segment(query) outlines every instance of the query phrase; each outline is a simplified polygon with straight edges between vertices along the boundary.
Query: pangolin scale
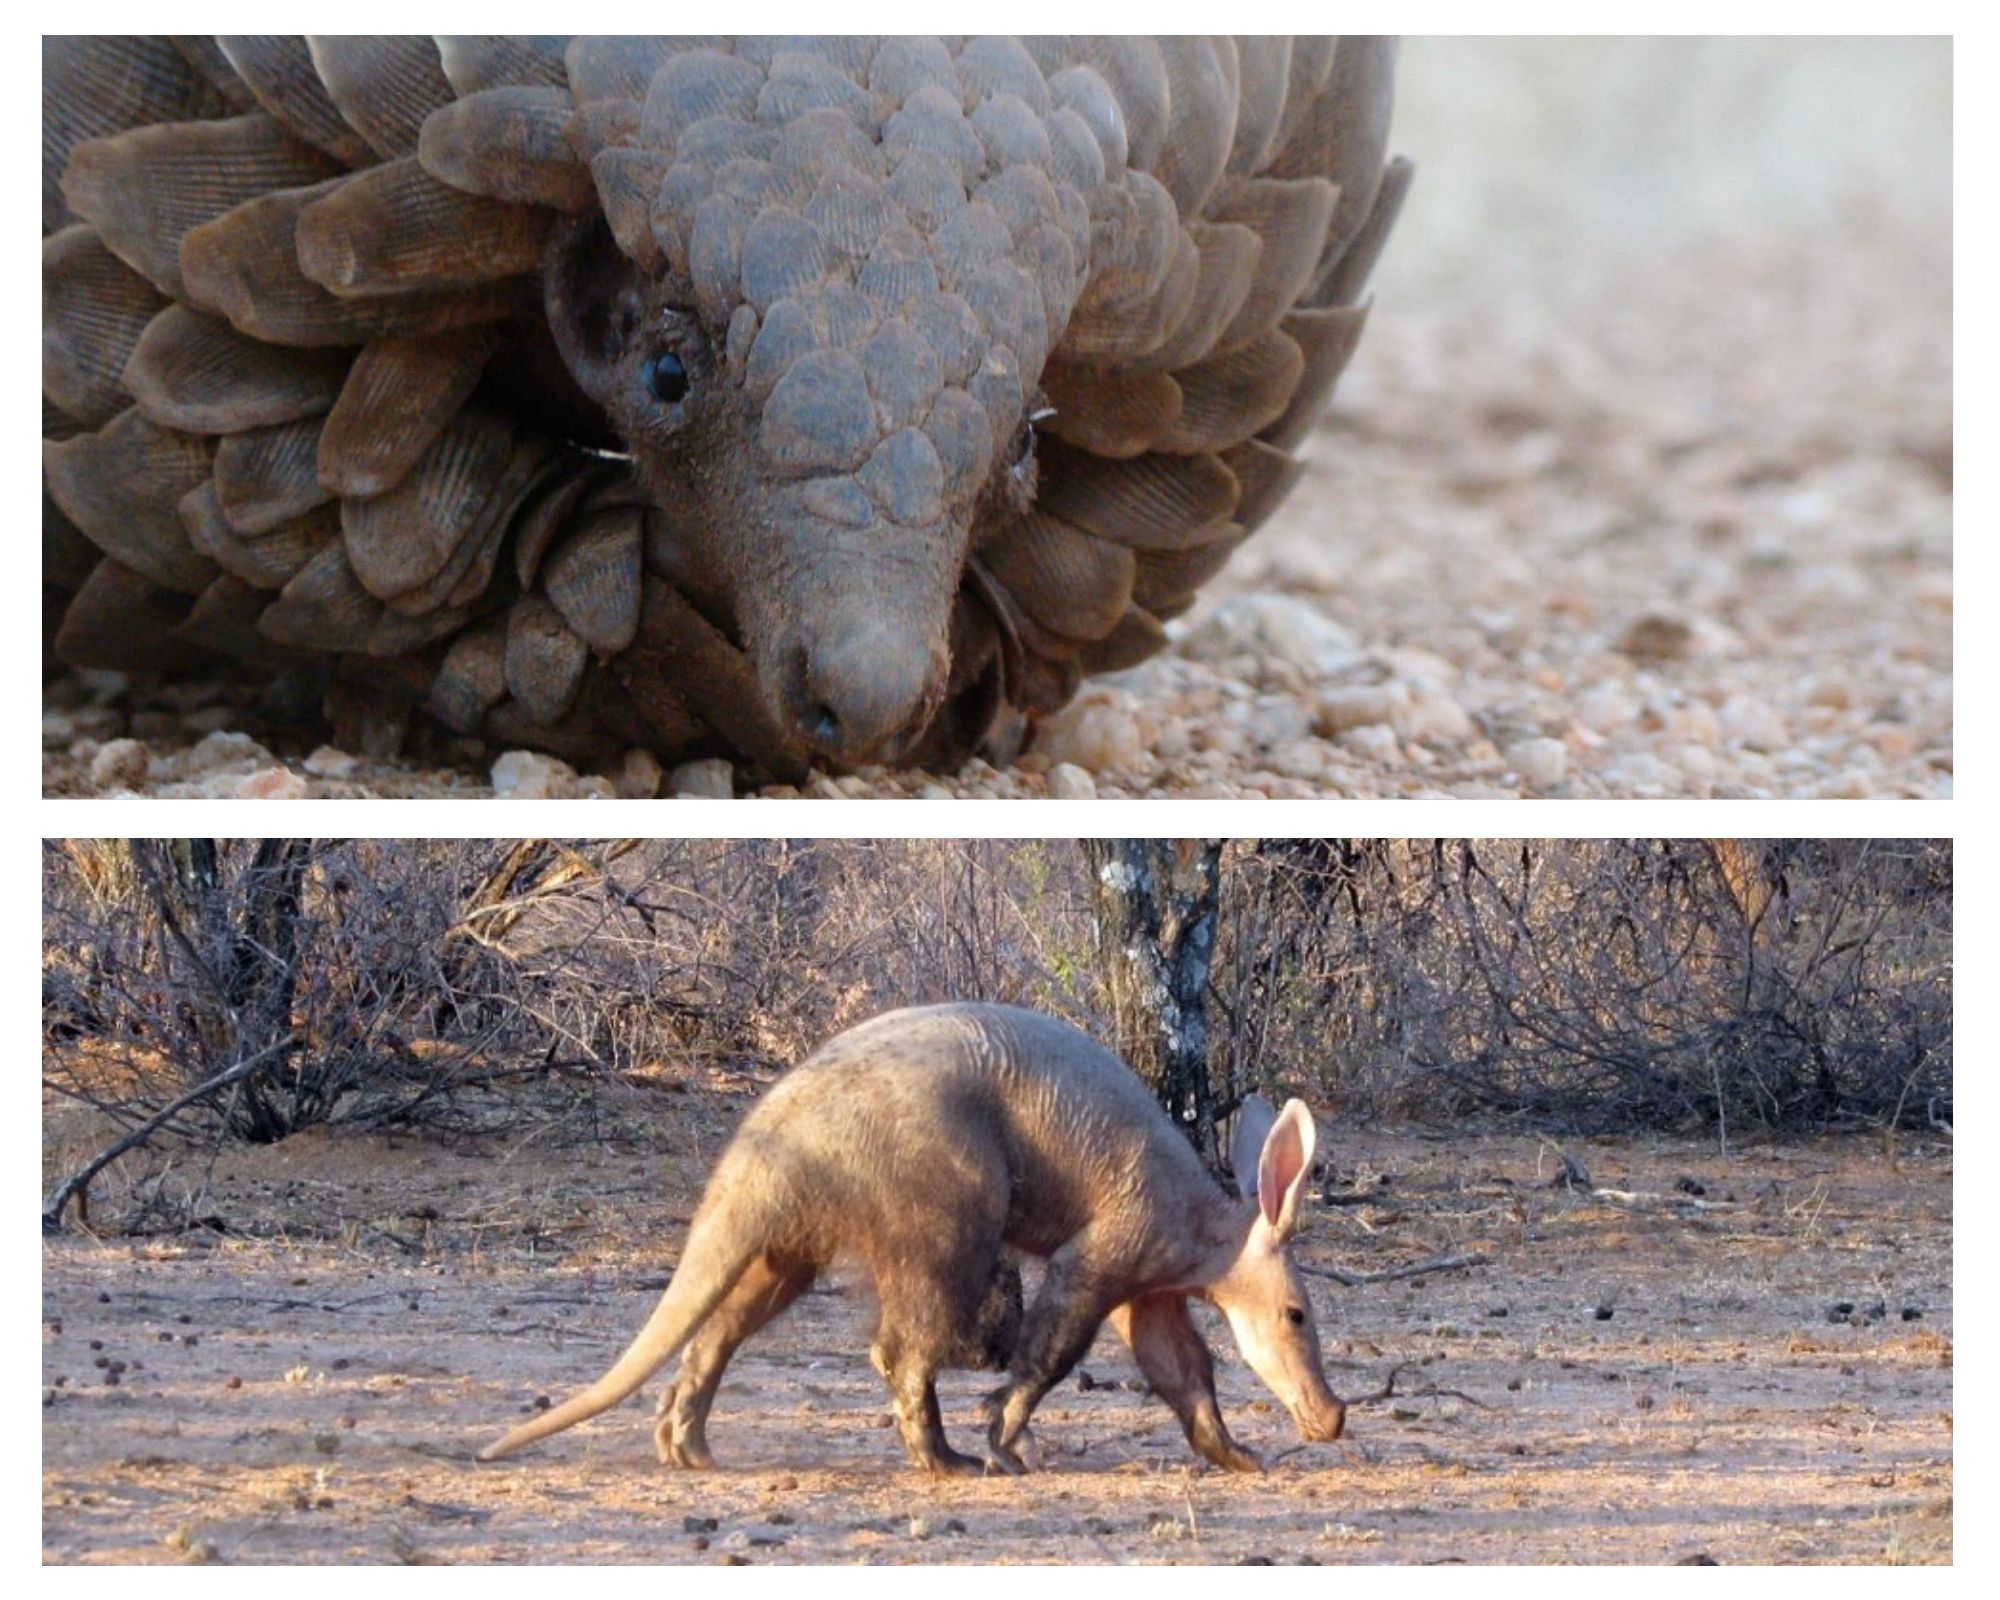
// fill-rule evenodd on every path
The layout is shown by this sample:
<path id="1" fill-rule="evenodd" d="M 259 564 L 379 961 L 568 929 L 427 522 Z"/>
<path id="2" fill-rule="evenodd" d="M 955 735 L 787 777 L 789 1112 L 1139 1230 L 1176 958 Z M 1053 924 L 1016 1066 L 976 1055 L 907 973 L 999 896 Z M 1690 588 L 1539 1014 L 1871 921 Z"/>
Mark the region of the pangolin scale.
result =
<path id="1" fill-rule="evenodd" d="M 43 57 L 45 600 L 56 656 L 73 665 L 148 672 L 236 662 L 314 686 L 339 730 L 376 746 L 417 707 L 454 732 L 594 760 L 636 743 L 670 759 L 720 750 L 774 777 L 872 761 L 948 766 L 976 753 L 1000 760 L 1089 673 L 1133 665 L 1297 479 L 1296 452 L 1362 331 L 1363 289 L 1411 176 L 1385 153 L 1395 49 L 1383 39 L 400 37 L 47 37 Z"/>

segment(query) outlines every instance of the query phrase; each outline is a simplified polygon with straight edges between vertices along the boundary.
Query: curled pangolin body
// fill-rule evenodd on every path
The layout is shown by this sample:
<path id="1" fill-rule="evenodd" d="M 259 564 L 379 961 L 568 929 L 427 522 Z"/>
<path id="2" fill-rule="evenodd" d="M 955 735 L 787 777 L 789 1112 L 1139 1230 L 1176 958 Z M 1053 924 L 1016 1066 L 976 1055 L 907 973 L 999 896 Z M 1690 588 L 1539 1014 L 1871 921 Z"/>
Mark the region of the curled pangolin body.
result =
<path id="1" fill-rule="evenodd" d="M 1408 164 L 1384 159 L 1394 48 L 1380 39 L 307 38 L 55 38 L 44 42 L 45 583 L 62 660 L 123 670 L 183 669 L 224 657 L 321 682 L 331 711 L 393 728 L 412 704 L 455 731 L 586 757 L 638 742 L 667 757 L 722 747 L 775 775 L 823 764 L 1009 756 L 1031 718 L 1064 702 L 1084 673 L 1134 664 L 1297 478 L 1294 455 L 1360 335 L 1363 286 L 1408 184 Z"/>

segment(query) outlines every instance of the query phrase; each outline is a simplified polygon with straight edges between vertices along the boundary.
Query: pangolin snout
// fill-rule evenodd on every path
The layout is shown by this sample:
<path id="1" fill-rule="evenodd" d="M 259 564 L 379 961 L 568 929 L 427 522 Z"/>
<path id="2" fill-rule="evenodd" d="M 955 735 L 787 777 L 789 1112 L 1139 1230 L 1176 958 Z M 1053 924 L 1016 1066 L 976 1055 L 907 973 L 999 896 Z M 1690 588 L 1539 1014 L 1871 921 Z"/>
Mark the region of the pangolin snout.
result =
<path id="1" fill-rule="evenodd" d="M 888 617 L 873 616 L 818 630 L 818 638 L 798 643 L 791 651 L 784 692 L 784 712 L 803 741 L 818 754 L 847 766 L 892 758 L 926 728 L 941 701 L 948 663 L 944 650 Z"/>

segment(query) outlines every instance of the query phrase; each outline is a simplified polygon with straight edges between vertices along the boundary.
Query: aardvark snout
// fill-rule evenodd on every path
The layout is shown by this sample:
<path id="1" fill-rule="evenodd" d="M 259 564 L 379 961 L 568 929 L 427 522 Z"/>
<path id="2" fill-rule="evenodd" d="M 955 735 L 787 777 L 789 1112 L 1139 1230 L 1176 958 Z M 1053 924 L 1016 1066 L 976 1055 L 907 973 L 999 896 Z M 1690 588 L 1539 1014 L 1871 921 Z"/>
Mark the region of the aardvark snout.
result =
<path id="1" fill-rule="evenodd" d="M 1343 1434 L 1346 1409 L 1343 1402 L 1329 1393 L 1323 1397 L 1312 1397 L 1294 1409 L 1294 1417 L 1302 1438 L 1309 1442 L 1333 1442 Z"/>

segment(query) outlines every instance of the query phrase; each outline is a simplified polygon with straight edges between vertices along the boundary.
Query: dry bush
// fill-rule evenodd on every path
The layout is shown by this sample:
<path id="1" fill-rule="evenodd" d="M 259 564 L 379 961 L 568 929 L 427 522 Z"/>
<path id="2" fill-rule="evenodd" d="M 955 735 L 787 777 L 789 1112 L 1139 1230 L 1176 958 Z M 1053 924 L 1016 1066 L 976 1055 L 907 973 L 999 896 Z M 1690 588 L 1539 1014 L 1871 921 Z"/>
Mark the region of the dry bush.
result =
<path id="1" fill-rule="evenodd" d="M 1357 1109 L 1441 1118 L 1500 1112 L 1572 1129 L 1689 1128 L 1791 1132 L 1865 1123 L 1949 1124 L 1951 1109 L 1951 845 L 1943 841 L 1270 841 L 1255 848 L 1231 876 L 1230 946 L 1217 966 L 1232 1016 L 1219 1069 L 1234 1076 L 1278 1060 Z"/>
<path id="2" fill-rule="evenodd" d="M 960 998 L 1007 1000 L 1073 1019 L 1108 1039 L 1114 987 L 1082 847 L 1065 841 L 386 841 L 51 843 L 44 870 L 44 1087 L 138 1138 L 275 1140 L 312 1124 L 483 1131 L 526 1117 L 596 1113 L 596 1088 L 609 1080 L 783 1069 L 833 1033 L 887 1007 Z M 1220 1119 L 1247 1089 L 1296 1090 L 1345 1115 L 1513 1116 L 1562 1129 L 1691 1128 L 1784 1133 L 1858 1123 L 1950 1123 L 1951 857 L 1949 843 L 1265 841 L 1229 845 L 1220 857 L 1207 1106 Z"/>

